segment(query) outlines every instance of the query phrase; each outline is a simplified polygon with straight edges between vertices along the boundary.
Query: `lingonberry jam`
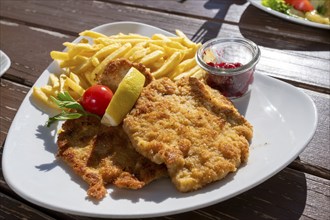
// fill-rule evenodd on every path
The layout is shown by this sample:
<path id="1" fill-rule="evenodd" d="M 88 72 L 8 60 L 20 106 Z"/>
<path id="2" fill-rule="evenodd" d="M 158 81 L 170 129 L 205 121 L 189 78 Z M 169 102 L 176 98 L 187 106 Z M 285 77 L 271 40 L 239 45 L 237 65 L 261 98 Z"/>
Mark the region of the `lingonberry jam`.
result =
<path id="1" fill-rule="evenodd" d="M 202 68 L 208 72 L 206 80 L 207 84 L 213 88 L 218 90 L 225 96 L 232 99 L 240 97 L 247 93 L 250 89 L 253 82 L 254 77 L 253 77 L 255 68 L 260 56 L 260 49 L 252 42 L 243 38 L 230 38 L 226 39 L 218 38 L 217 39 L 211 40 L 205 43 L 198 51 L 196 55 L 196 61 Z"/>
<path id="2" fill-rule="evenodd" d="M 248 72 L 241 74 L 230 76 L 224 76 L 220 77 L 212 74 L 208 74 L 206 81 L 209 86 L 220 91 L 224 96 L 229 97 L 240 97 L 242 96 L 248 91 L 249 87 L 253 82 L 253 70 L 248 71 Z M 218 64 L 215 64 L 209 61 L 208 65 L 209 65 L 226 69 L 232 69 L 243 66 L 239 63 L 226 63 L 222 62 Z"/>
<path id="3" fill-rule="evenodd" d="M 236 63 L 231 63 L 223 62 L 219 63 L 207 62 L 207 64 L 213 67 L 219 68 L 232 69 L 239 67 L 243 66 L 242 65 L 242 64 L 238 62 Z"/>

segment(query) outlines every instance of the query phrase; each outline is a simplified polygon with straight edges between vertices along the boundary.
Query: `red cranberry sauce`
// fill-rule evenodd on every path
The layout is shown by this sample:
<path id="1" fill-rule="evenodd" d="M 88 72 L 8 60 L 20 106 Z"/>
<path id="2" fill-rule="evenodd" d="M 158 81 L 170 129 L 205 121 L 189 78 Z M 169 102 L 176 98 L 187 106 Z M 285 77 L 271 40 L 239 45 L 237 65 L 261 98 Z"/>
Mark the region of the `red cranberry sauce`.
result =
<path id="1" fill-rule="evenodd" d="M 252 69 L 248 71 L 247 72 L 235 75 L 230 76 L 216 75 L 212 74 L 208 74 L 207 80 L 206 80 L 208 85 L 213 88 L 219 90 L 224 96 L 229 97 L 239 97 L 245 94 L 248 90 L 253 81 L 253 74 L 254 70 Z M 237 68 L 242 66 L 242 64 L 240 63 L 224 63 L 226 62 L 217 63 L 209 62 L 208 65 L 218 68 L 231 69 Z"/>
<path id="2" fill-rule="evenodd" d="M 210 66 L 218 68 L 231 69 L 237 68 L 242 66 L 242 64 L 238 62 L 236 63 L 230 63 L 224 62 L 218 63 L 208 62 L 207 64 Z"/>

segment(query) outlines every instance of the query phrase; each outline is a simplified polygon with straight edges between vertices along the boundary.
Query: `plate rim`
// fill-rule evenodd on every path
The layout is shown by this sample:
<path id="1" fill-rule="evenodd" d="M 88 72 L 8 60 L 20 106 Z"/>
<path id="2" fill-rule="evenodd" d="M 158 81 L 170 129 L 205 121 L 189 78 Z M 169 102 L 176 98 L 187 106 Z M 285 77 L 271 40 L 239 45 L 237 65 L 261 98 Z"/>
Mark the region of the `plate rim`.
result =
<path id="1" fill-rule="evenodd" d="M 16 188 L 9 178 L 6 167 L 7 167 L 7 152 L 10 148 L 8 146 L 11 139 L 13 126 L 17 123 L 18 117 L 20 110 L 22 109 L 23 103 L 27 102 L 30 97 L 32 93 L 33 86 L 38 83 L 41 79 L 44 73 L 55 61 L 53 61 L 44 71 L 36 81 L 27 94 L 17 112 L 9 130 L 6 141 L 4 145 L 2 161 L 3 173 L 5 179 L 10 188 L 17 193 L 22 197 L 35 204 L 61 212 L 64 212 L 79 215 L 97 217 L 101 217 L 108 218 L 106 217 L 126 218 L 149 217 L 153 217 L 176 214 L 188 211 L 194 210 L 212 205 L 226 200 L 244 192 L 260 184 L 273 176 L 280 171 L 290 163 L 293 159 L 285 163 L 281 166 L 265 177 L 242 189 L 224 197 L 211 200 L 201 204 L 192 206 L 188 206 L 184 208 L 173 210 L 154 213 L 149 214 L 147 213 L 143 213 L 140 215 L 128 215 L 100 214 L 87 211 L 82 211 L 74 210 L 64 207 L 58 207 L 48 203 L 39 201 L 40 200 L 27 196 L 29 195 L 24 194 L 24 190 L 18 189 Z M 295 153 L 295 157 L 302 152 L 313 137 L 316 130 L 318 118 L 317 114 L 317 110 L 314 102 L 308 95 L 289 84 L 284 82 L 256 72 L 255 74 L 259 77 L 279 83 L 285 84 L 285 86 L 288 86 L 300 93 L 311 103 L 314 110 L 314 118 L 315 118 L 312 130 L 312 133 L 306 142 L 304 146 L 300 148 L 300 150 Z M 96 27 L 90 30 L 94 30 L 103 27 L 126 24 L 135 25 L 140 25 L 158 29 L 168 33 L 167 31 L 151 25 L 145 24 L 138 22 L 132 22 L 122 21 L 120 22 L 116 22 L 103 24 Z M 37 112 L 41 110 L 36 109 Z M 77 40 L 78 38 L 74 39 Z"/>

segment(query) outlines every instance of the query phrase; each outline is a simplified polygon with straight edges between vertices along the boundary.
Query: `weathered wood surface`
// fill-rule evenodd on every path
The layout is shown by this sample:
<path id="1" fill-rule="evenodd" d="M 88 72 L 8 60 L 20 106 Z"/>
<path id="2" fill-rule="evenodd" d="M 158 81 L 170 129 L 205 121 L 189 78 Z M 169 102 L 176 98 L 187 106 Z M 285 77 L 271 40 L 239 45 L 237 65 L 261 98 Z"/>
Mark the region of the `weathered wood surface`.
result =
<path id="1" fill-rule="evenodd" d="M 257 71 L 287 82 L 298 87 L 312 98 L 317 108 L 319 120 L 315 135 L 306 148 L 293 163 L 273 177 L 256 187 L 227 201 L 199 210 L 161 218 L 180 219 L 184 218 L 215 219 L 330 219 L 330 212 L 327 207 L 330 206 L 330 189 L 329 185 L 330 155 L 329 145 L 330 139 L 330 45 L 329 30 L 317 29 L 288 22 L 261 11 L 243 0 L 227 1 L 199 0 L 194 1 L 164 0 L 152 1 L 124 0 L 78 1 L 72 0 L 46 1 L 0 0 L 0 48 L 8 54 L 12 62 L 10 69 L 1 77 L 0 96 L 0 132 L 1 153 L 9 128 L 20 105 L 31 87 L 51 61 L 49 51 L 64 49 L 62 42 L 71 41 L 82 31 L 106 23 L 126 20 L 146 23 L 173 32 L 177 29 L 184 31 L 190 38 L 199 41 L 204 41 L 217 36 L 243 36 L 256 42 L 262 50 L 262 56 Z M 0 217 L 7 219 L 89 219 L 91 218 L 69 215 L 49 210 L 27 202 L 12 191 L 3 178 L 1 168 L 0 183 Z"/>
<path id="2" fill-rule="evenodd" d="M 328 60 L 330 55 L 327 51 L 330 45 L 330 40 L 328 36 L 328 30 L 317 29 L 303 26 L 281 20 L 274 25 L 274 21 L 265 24 L 263 19 L 256 18 L 255 14 L 262 14 L 269 17 L 269 15 L 251 6 L 247 8 L 253 12 L 247 14 L 246 10 L 242 14 L 241 10 L 237 9 L 232 13 L 240 17 L 246 17 L 245 21 L 235 24 L 222 23 L 217 20 L 207 20 L 196 18 L 188 14 L 185 16 L 129 6 L 98 1 L 83 1 L 63 0 L 58 2 L 56 1 L 37 1 L 33 4 L 29 1 L 17 3 L 14 1 L 3 1 L 0 11 L 3 17 L 13 22 L 22 20 L 27 24 L 35 28 L 42 28 L 46 26 L 50 30 L 75 36 L 83 30 L 92 28 L 105 23 L 126 20 L 142 22 L 153 25 L 172 32 L 176 29 L 180 29 L 193 38 L 205 40 L 218 36 L 243 36 L 252 40 L 261 46 L 263 56 L 258 66 L 258 70 L 263 73 L 302 84 L 302 86 L 313 86 L 318 87 L 323 92 L 330 93 L 330 87 L 329 83 L 330 77 L 328 73 L 330 66 Z M 281 56 L 274 56 L 279 49 L 284 50 Z M 256 23 L 244 25 L 244 22 L 251 22 L 252 19 Z M 202 30 L 203 36 L 195 36 Z M 267 19 L 277 19 L 273 16 Z M 128 18 L 127 15 L 135 15 Z M 188 4 L 189 0 L 183 4 Z M 316 67 L 319 71 L 314 71 Z M 167 22 L 170 18 L 171 22 Z"/>

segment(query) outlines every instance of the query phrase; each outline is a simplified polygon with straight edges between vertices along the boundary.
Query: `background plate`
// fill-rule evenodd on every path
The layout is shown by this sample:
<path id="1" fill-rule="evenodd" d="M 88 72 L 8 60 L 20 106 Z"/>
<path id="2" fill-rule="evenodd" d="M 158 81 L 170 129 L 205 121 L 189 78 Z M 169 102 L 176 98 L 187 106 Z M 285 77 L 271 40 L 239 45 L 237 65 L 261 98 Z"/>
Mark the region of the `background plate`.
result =
<path id="1" fill-rule="evenodd" d="M 24 198 L 38 205 L 59 211 L 86 216 L 128 218 L 147 217 L 168 215 L 200 208 L 220 202 L 243 192 L 261 183 L 281 170 L 297 157 L 312 137 L 316 128 L 317 118 L 316 109 L 311 99 L 301 91 L 290 85 L 260 74 L 255 74 L 255 84 L 251 92 L 249 102 L 246 97 L 235 101 L 237 105 L 248 103 L 246 110 L 246 117 L 254 127 L 254 136 L 252 141 L 249 161 L 234 174 L 230 174 L 227 178 L 209 185 L 202 189 L 191 193 L 180 193 L 174 188 L 169 179 L 163 179 L 156 181 L 142 189 L 137 191 L 120 189 L 109 187 L 107 197 L 97 203 L 88 200 L 86 196 L 86 184 L 78 177 L 61 161 L 55 158 L 57 147 L 55 142 L 56 130 L 52 130 L 44 126 L 48 115 L 37 109 L 31 99 L 32 89 L 28 93 L 16 115 L 8 134 L 4 149 L 2 163 L 3 173 L 7 183 L 14 191 Z M 107 35 L 121 33 L 137 33 L 150 36 L 155 33 L 173 35 L 158 28 L 139 23 L 125 22 L 118 22 L 97 27 L 93 29 Z M 49 72 L 60 71 L 57 63 L 53 62 L 42 74 L 35 85 L 40 86 L 45 85 L 48 80 Z"/>
<path id="2" fill-rule="evenodd" d="M 284 19 L 300 24 L 318 28 L 326 29 L 330 29 L 330 25 L 323 24 L 310 21 L 298 18 L 293 17 L 282 13 L 271 9 L 262 5 L 261 2 L 261 0 L 248 0 L 251 4 L 260 9 L 266 12 Z"/>
<path id="3" fill-rule="evenodd" d="M 1 50 L 0 51 L 0 77 L 7 71 L 11 64 L 11 62 L 8 56 Z"/>

